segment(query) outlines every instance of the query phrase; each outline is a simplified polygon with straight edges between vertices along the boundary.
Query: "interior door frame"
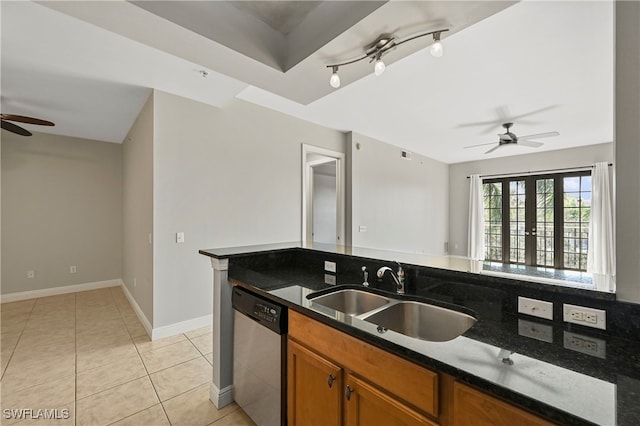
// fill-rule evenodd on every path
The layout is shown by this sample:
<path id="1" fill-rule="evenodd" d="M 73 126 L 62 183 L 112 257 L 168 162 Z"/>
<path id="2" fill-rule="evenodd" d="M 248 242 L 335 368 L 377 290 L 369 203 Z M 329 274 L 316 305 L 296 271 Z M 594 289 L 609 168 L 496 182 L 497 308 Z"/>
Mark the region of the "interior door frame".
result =
<path id="1" fill-rule="evenodd" d="M 302 144 L 302 224 L 301 239 L 303 244 L 307 244 L 312 243 L 313 211 L 312 203 L 313 201 L 313 166 L 321 164 L 328 161 L 336 160 L 336 244 L 343 245 L 345 240 L 345 217 L 346 195 L 345 181 L 346 175 L 345 154 L 341 152 L 306 144 Z M 308 160 L 310 154 L 322 155 L 330 160 Z"/>

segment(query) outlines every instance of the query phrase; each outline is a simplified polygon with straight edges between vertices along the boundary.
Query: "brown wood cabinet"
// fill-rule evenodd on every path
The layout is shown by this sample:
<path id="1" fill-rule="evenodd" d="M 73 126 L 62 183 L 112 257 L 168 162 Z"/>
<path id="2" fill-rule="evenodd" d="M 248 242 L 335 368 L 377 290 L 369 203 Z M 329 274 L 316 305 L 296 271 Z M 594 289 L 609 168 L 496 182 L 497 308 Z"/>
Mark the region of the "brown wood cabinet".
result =
<path id="1" fill-rule="evenodd" d="M 288 341 L 288 417 L 290 425 L 315 425 L 338 426 L 342 424 L 343 378 L 343 372 L 341 368 L 317 354 L 293 341 Z"/>
<path id="2" fill-rule="evenodd" d="M 321 425 L 375 426 L 418 425 L 470 426 L 479 425 L 532 426 L 551 425 L 547 421 L 528 412 L 459 382 L 449 375 L 434 372 L 296 312 L 289 310 L 288 368 L 288 424 L 292 426 Z"/>
<path id="3" fill-rule="evenodd" d="M 474 426 L 539 426 L 552 424 L 537 416 L 461 383 L 455 382 L 453 386 L 454 395 L 453 400 L 454 407 L 453 416 L 455 425 Z"/>
<path id="4" fill-rule="evenodd" d="M 437 425 L 429 416 L 437 417 L 438 403 L 438 374 L 433 372 L 309 318 L 294 311 L 289 311 L 288 373 L 288 425 L 334 425 L 338 424 L 359 425 Z"/>
<path id="5" fill-rule="evenodd" d="M 345 388 L 345 424 L 349 426 L 362 426 L 379 425 L 383 426 L 398 425 L 438 425 L 425 416 L 369 383 L 348 373 Z"/>

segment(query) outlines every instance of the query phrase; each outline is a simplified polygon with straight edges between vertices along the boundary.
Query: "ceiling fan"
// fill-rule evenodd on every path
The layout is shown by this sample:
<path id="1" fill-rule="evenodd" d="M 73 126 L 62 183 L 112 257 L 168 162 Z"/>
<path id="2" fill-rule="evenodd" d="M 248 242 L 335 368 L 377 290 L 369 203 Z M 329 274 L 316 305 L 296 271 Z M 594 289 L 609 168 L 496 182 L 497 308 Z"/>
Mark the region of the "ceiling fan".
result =
<path id="1" fill-rule="evenodd" d="M 504 134 L 498 134 L 499 140 L 497 145 L 485 152 L 487 154 L 492 152 L 505 145 L 518 145 L 537 148 L 543 145 L 543 143 L 530 140 L 533 139 L 538 139 L 547 137 L 558 136 L 559 132 L 555 131 L 551 132 L 528 135 L 519 137 L 510 131 L 510 129 L 513 125 L 513 123 L 509 122 L 501 125 L 507 130 Z M 494 142 L 488 143 L 468 146 L 464 149 L 474 147 L 490 145 L 496 143 Z"/>
<path id="2" fill-rule="evenodd" d="M 10 122 L 13 121 L 30 124 L 48 126 L 54 126 L 55 124 L 49 121 L 25 116 L 8 114 L 0 114 L 1 128 L 10 132 L 23 136 L 30 136 L 33 134 L 25 129 L 15 124 Z"/>

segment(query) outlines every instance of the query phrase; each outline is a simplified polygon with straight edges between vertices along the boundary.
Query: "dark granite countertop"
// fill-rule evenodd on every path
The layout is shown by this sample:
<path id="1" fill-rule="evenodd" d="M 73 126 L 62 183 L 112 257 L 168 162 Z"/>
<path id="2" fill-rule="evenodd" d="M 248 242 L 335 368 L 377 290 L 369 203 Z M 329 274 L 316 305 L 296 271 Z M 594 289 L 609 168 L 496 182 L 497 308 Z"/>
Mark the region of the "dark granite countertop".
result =
<path id="1" fill-rule="evenodd" d="M 598 276 L 593 280 L 586 274 L 581 275 L 574 278 L 567 274 L 558 275 L 550 273 L 543 268 L 522 267 L 500 268 L 490 262 L 474 261 L 467 258 L 443 255 L 437 256 L 422 254 L 398 252 L 384 250 L 318 243 L 284 242 L 280 243 L 208 249 L 201 249 L 199 253 L 216 259 L 228 259 L 234 257 L 270 253 L 279 253 L 295 250 L 308 251 L 343 256 L 353 256 L 364 259 L 398 261 L 404 264 L 420 266 L 449 273 L 459 272 L 465 274 L 471 274 L 491 280 L 499 280 L 503 278 L 502 282 L 507 283 L 517 280 L 519 286 L 525 286 L 530 288 L 576 295 L 581 295 L 591 298 L 605 300 L 615 300 L 615 295 L 612 289 L 616 283 L 608 277 Z"/>
<path id="2" fill-rule="evenodd" d="M 472 285 L 440 277 L 436 279 L 415 274 L 408 289 L 409 297 L 423 297 L 461 306 L 477 313 L 478 323 L 461 336 L 448 342 L 427 342 L 390 331 L 380 334 L 376 325 L 311 303 L 307 296 L 312 293 L 330 287 L 322 270 L 313 269 L 285 257 L 295 257 L 293 250 L 303 248 L 286 244 L 278 247 L 264 246 L 260 249 L 228 250 L 224 256 L 230 258 L 229 277 L 232 282 L 265 296 L 340 330 L 426 367 L 447 373 L 461 380 L 562 424 L 640 425 L 640 341 L 616 337 L 569 324 L 548 321 L 509 312 L 505 308 L 509 296 L 499 287 Z M 337 285 L 359 283 L 360 276 L 348 273 L 334 274 Z M 393 290 L 389 283 L 379 283 L 372 279 L 372 286 L 384 291 Z M 245 256 L 258 253 L 267 256 L 268 262 Z"/>

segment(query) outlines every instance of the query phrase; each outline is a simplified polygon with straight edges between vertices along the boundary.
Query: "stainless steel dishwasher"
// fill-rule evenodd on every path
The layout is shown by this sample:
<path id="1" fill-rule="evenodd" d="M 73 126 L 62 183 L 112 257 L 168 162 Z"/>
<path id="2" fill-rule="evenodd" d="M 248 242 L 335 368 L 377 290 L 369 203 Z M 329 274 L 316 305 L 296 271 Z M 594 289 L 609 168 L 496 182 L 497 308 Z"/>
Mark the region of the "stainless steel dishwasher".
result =
<path id="1" fill-rule="evenodd" d="M 233 366 L 234 400 L 258 426 L 277 426 L 286 424 L 286 354 L 287 308 L 239 287 L 234 287 L 232 294 L 232 302 L 234 311 L 234 361 Z"/>

